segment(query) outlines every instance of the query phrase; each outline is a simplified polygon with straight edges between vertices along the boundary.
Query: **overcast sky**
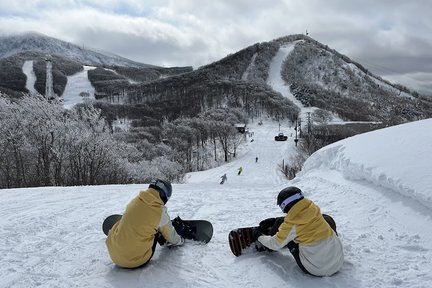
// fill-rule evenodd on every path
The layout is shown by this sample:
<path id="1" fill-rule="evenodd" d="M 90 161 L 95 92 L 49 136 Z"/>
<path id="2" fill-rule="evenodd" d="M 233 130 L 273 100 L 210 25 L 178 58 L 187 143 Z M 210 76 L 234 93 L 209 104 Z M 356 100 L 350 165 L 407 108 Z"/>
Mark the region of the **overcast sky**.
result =
<path id="1" fill-rule="evenodd" d="M 206 0 L 14 0 L 0 0 L 0 31 L 4 33 L 34 31 L 90 48 L 111 52 L 136 61 L 161 66 L 199 66 L 207 64 L 255 43 L 269 41 L 283 36 L 308 32 L 311 37 L 358 62 L 375 73 L 393 82 L 399 83 L 423 93 L 432 94 L 432 1 L 425 0 Z"/>

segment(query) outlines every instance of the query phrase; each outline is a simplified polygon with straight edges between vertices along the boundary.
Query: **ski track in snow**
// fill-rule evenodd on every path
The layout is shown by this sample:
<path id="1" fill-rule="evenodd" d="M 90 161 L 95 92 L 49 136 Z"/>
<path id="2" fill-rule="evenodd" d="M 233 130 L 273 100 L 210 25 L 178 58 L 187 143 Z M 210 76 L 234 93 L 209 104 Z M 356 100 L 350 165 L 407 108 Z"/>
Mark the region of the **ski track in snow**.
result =
<path id="1" fill-rule="evenodd" d="M 22 68 L 23 73 L 26 75 L 26 89 L 32 94 L 36 94 L 38 93 L 34 87 L 36 80 L 36 76 L 33 69 L 33 60 L 27 60 L 29 61 L 25 61 Z"/>
<path id="2" fill-rule="evenodd" d="M 289 43 L 289 44 L 282 46 L 271 61 L 269 69 L 269 74 L 267 82 L 274 90 L 280 93 L 285 97 L 292 101 L 298 108 L 303 108 L 302 103 L 298 100 L 295 97 L 290 91 L 289 85 L 282 79 L 281 73 L 283 64 L 285 60 L 288 56 L 294 49 L 295 43 Z"/>
<path id="3" fill-rule="evenodd" d="M 296 42 L 281 46 L 279 50 L 271 61 L 269 69 L 269 73 L 267 81 L 267 84 L 271 86 L 274 91 L 281 93 L 281 95 L 290 100 L 295 105 L 300 109 L 300 113 L 299 117 L 304 120 L 306 120 L 307 114 L 308 112 L 312 112 L 317 108 L 313 107 L 304 107 L 302 103 L 291 93 L 289 85 L 284 81 L 281 75 L 282 67 L 285 60 L 294 48 L 296 43 Z"/>
<path id="4" fill-rule="evenodd" d="M 94 100 L 95 90 L 88 78 L 88 71 L 97 68 L 92 66 L 84 66 L 84 70 L 73 75 L 68 77 L 66 86 L 62 96 L 64 100 L 64 107 L 69 109 L 77 104 L 82 103 L 86 100 L 78 94 L 82 92 L 88 93 L 89 95 L 87 98 L 90 100 Z"/>
<path id="5" fill-rule="evenodd" d="M 95 90 L 88 78 L 88 71 L 97 68 L 92 66 L 82 66 L 84 67 L 83 71 L 77 73 L 71 76 L 67 76 L 67 82 L 62 96 L 63 98 L 65 108 L 69 109 L 76 105 L 85 101 L 85 98 L 78 95 L 82 92 L 85 92 L 89 94 L 87 98 L 90 100 L 94 100 Z M 32 94 L 36 94 L 38 93 L 34 87 L 36 80 L 36 76 L 33 69 L 33 60 L 29 60 L 24 62 L 22 69 L 27 78 L 26 83 L 26 89 Z"/>
<path id="6" fill-rule="evenodd" d="M 112 263 L 106 250 L 101 225 L 106 216 L 124 211 L 125 206 L 140 190 L 146 188 L 148 184 L 75 187 L 54 187 L 0 190 L 0 261 L 0 287 L 282 287 L 429 287 L 432 280 L 432 234 L 424 227 L 430 227 L 431 211 L 415 202 L 409 203 L 401 195 L 366 182 L 346 180 L 338 171 L 322 169 L 310 172 L 290 182 L 282 176 L 277 167 L 283 158 L 287 161 L 294 144 L 292 136 L 285 142 L 274 142 L 274 137 L 278 132 L 278 123 L 265 122 L 261 127 L 252 122 L 249 127 L 254 133 L 253 140 L 248 136 L 245 146 L 234 161 L 207 171 L 191 173 L 184 184 L 174 184 L 174 194 L 168 205 L 171 218 L 179 215 L 186 219 L 209 219 L 214 225 L 214 237 L 206 246 L 188 241 L 184 246 L 171 249 L 157 247 L 155 255 L 147 267 L 131 270 L 118 268 Z M 283 215 L 275 204 L 278 191 L 287 185 L 295 185 L 302 188 L 306 195 L 336 219 L 339 233 L 345 248 L 345 262 L 341 271 L 332 277 L 317 278 L 303 274 L 287 250 L 269 253 L 255 253 L 251 251 L 237 258 L 231 254 L 226 237 L 231 229 L 243 226 L 255 225 L 264 218 Z M 219 185 L 220 177 L 227 172 L 228 180 L 224 185 Z M 291 131 L 287 124 L 280 127 L 288 136 Z M 237 169 L 243 167 L 243 174 L 237 177 Z M 256 155 L 260 160 L 255 163 Z"/>

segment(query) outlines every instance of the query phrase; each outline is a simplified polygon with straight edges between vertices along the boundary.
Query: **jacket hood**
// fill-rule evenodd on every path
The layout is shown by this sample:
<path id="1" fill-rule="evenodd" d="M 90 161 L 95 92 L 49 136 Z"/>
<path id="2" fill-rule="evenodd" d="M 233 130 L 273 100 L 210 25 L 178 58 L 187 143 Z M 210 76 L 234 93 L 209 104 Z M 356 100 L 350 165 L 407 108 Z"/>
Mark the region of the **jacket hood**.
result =
<path id="1" fill-rule="evenodd" d="M 149 189 L 144 190 L 139 193 L 139 199 L 145 203 L 150 206 L 156 207 L 160 206 L 164 206 L 164 203 L 161 198 L 159 192 L 155 189 L 151 188 L 147 188 Z M 145 197 L 145 195 L 149 195 L 152 197 Z"/>
<path id="2" fill-rule="evenodd" d="M 306 224 L 306 223 L 310 222 L 310 213 L 304 213 L 304 211 L 312 209 L 320 209 L 315 205 L 313 205 L 312 201 L 306 198 L 304 198 L 295 203 L 293 207 L 288 211 L 287 216 L 288 214 L 291 220 L 292 218 L 292 222 L 298 225 Z M 313 208 L 316 207 L 318 208 Z"/>

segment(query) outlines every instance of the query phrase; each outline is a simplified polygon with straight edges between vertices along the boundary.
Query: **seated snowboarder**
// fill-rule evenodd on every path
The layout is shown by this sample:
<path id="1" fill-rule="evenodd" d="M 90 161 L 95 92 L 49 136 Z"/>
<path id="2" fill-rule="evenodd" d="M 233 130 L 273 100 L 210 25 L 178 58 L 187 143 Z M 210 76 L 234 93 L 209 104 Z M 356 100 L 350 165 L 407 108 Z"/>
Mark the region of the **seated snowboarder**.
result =
<path id="1" fill-rule="evenodd" d="M 319 207 L 310 200 L 305 198 L 299 188 L 295 187 L 287 187 L 280 192 L 277 198 L 277 204 L 286 215 L 285 217 L 273 218 L 266 219 L 261 222 L 259 228 L 254 231 L 257 242 L 257 246 L 263 245 L 262 249 L 278 250 L 287 246 L 302 271 L 308 274 L 319 276 L 331 276 L 340 270 L 344 261 L 343 248 L 340 240 L 336 232 L 336 225 L 334 221 L 330 216 L 321 214 Z"/>
<path id="2" fill-rule="evenodd" d="M 172 192 L 172 187 L 169 182 L 158 179 L 150 183 L 148 189 L 140 192 L 128 205 L 120 221 L 115 224 L 111 229 L 106 240 L 106 244 L 112 261 L 119 266 L 125 268 L 135 268 L 145 265 L 153 256 L 158 241 L 161 245 L 164 243 L 168 246 L 178 246 L 184 244 L 184 240 L 175 230 L 168 214 L 165 205 L 171 196 Z"/>

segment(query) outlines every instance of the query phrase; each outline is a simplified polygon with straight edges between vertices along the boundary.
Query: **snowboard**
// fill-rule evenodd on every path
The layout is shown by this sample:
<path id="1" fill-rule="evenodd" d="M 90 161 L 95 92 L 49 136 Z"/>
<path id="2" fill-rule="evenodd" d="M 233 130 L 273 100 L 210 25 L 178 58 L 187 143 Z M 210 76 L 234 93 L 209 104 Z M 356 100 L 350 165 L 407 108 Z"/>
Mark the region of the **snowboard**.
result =
<path id="1" fill-rule="evenodd" d="M 212 239 L 213 233 L 213 227 L 210 221 L 204 220 L 183 220 L 178 216 L 171 221 L 173 225 L 179 235 L 186 239 L 192 240 L 200 242 L 207 243 Z"/>
<path id="2" fill-rule="evenodd" d="M 238 228 L 230 231 L 228 236 L 229 244 L 232 253 L 237 257 L 241 255 L 244 251 L 246 249 L 254 245 L 257 251 L 262 251 L 258 248 L 262 245 L 261 244 L 257 245 L 255 237 L 253 232 L 255 229 L 259 229 L 258 225 L 257 227 L 250 227 Z"/>
<path id="3" fill-rule="evenodd" d="M 109 231 L 115 224 L 116 223 L 121 219 L 122 215 L 118 214 L 114 214 L 109 216 L 103 221 L 102 227 L 102 231 L 103 229 L 104 234 L 108 236 Z"/>
<path id="4" fill-rule="evenodd" d="M 179 235 L 186 239 L 192 240 L 200 242 L 207 243 L 212 239 L 213 233 L 213 227 L 210 221 L 204 220 L 184 220 L 177 216 L 176 218 L 172 220 L 172 224 L 175 229 Z M 102 225 L 102 229 L 105 235 L 108 235 L 110 229 L 121 219 L 122 215 L 118 214 L 114 214 L 107 217 L 104 221 Z"/>
<path id="5" fill-rule="evenodd" d="M 232 253 L 237 257 L 241 255 L 244 251 L 250 247 L 254 247 L 255 250 L 259 252 L 266 251 L 272 251 L 265 247 L 260 243 L 257 240 L 254 235 L 255 229 L 262 231 L 263 228 L 259 226 L 254 226 L 252 227 L 248 227 L 238 228 L 230 231 L 228 236 L 229 244 Z M 336 223 L 331 216 L 326 214 L 322 214 L 325 221 L 326 221 L 338 236 L 336 228 Z M 262 233 L 265 235 L 266 233 Z"/>

